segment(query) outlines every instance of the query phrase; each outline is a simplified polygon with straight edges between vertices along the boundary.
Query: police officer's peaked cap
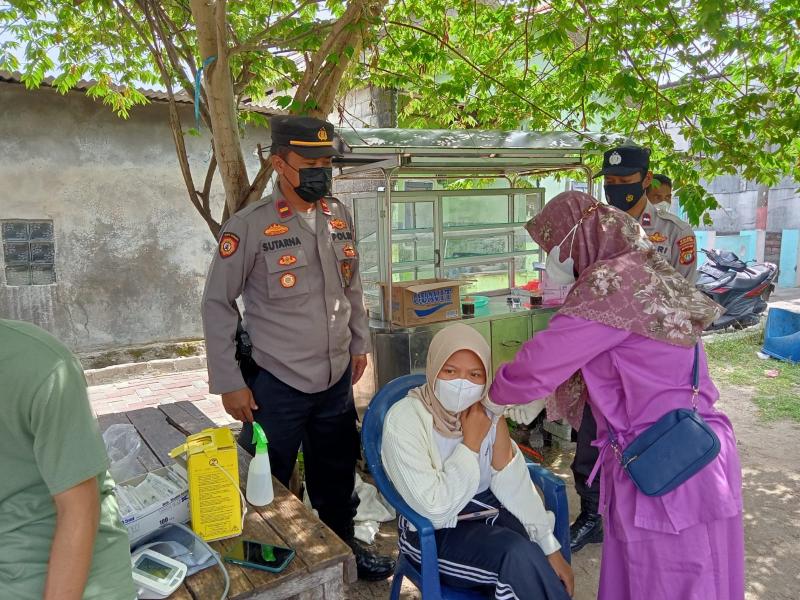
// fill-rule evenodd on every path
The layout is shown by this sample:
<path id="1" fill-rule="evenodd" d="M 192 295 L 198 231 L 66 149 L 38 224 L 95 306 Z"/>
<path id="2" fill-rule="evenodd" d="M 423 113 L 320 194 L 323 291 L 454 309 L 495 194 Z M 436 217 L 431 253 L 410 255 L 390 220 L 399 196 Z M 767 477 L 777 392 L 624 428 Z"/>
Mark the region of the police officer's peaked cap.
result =
<path id="1" fill-rule="evenodd" d="M 306 158 L 333 157 L 339 154 L 334 144 L 334 128 L 332 124 L 326 121 L 311 117 L 284 115 L 277 115 L 270 118 L 270 125 L 273 151 L 282 146 L 288 148 Z"/>
<path id="2" fill-rule="evenodd" d="M 623 145 L 609 150 L 604 153 L 603 166 L 601 171 L 595 176 L 614 175 L 623 176 L 630 175 L 640 172 L 647 172 L 649 168 L 650 149 L 635 145 Z"/>

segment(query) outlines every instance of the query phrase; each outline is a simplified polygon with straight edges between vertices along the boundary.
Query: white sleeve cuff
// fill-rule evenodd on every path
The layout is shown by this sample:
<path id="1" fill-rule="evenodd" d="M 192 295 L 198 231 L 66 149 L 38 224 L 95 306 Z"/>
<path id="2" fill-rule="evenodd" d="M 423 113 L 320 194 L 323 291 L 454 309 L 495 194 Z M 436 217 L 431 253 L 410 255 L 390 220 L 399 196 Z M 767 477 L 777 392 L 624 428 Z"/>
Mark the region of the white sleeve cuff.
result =
<path id="1" fill-rule="evenodd" d="M 561 545 L 552 533 L 548 533 L 540 538 L 533 537 L 535 535 L 531 535 L 532 541 L 539 545 L 545 555 L 548 556 L 561 549 Z"/>

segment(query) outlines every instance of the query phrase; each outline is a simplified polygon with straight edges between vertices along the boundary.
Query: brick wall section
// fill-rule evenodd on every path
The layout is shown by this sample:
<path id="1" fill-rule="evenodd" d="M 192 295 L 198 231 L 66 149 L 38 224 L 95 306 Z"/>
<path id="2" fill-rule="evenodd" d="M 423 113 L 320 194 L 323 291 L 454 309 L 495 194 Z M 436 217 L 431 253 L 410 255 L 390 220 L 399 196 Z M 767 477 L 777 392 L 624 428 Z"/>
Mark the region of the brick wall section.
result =
<path id="1" fill-rule="evenodd" d="M 767 232 L 765 239 L 765 261 L 774 263 L 774 264 L 779 265 L 780 261 L 780 257 L 782 237 L 782 232 L 778 231 L 779 232 Z"/>

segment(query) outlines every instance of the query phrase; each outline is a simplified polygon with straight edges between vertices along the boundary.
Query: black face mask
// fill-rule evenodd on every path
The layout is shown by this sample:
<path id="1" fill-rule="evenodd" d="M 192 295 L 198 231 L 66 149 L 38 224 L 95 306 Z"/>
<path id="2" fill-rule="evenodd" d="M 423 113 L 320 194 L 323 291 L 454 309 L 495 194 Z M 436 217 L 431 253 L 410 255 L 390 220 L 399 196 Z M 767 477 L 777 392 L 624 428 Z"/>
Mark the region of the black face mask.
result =
<path id="1" fill-rule="evenodd" d="M 623 211 L 627 211 L 634 207 L 644 194 L 645 192 L 641 181 L 632 183 L 609 185 L 604 185 L 605 194 L 609 204 Z"/>
<path id="2" fill-rule="evenodd" d="M 294 190 L 300 198 L 310 203 L 314 203 L 326 196 L 330 195 L 332 178 L 332 167 L 307 167 L 296 169 L 290 165 L 289 166 L 293 169 L 298 172 L 300 184 Z"/>

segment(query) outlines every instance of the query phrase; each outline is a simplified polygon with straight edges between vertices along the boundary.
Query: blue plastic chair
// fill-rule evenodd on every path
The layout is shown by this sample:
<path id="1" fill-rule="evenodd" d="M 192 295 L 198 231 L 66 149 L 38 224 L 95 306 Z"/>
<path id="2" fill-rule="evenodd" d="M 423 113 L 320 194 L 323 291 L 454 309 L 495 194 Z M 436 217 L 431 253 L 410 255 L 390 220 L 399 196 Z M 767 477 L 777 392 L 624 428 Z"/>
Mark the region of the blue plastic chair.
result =
<path id="1" fill-rule="evenodd" d="M 362 442 L 367 463 L 379 491 L 397 511 L 416 527 L 419 536 L 422 559 L 420 570 L 401 552 L 396 564 L 390 600 L 399 600 L 403 577 L 407 577 L 420 589 L 424 600 L 476 600 L 485 597 L 475 592 L 445 586 L 440 583 L 436 545 L 433 526 L 430 521 L 416 512 L 404 501 L 387 476 L 381 460 L 381 446 L 384 420 L 388 411 L 393 404 L 407 396 L 409 389 L 425 384 L 425 375 L 413 374 L 399 377 L 389 382 L 373 398 L 363 419 L 362 428 Z M 561 551 L 567 561 L 571 560 L 569 538 L 569 514 L 565 482 L 546 469 L 530 462 L 528 466 L 533 483 L 542 491 L 546 508 L 554 512 L 556 519 L 554 535 L 561 544 Z"/>
<path id="2" fill-rule="evenodd" d="M 762 352 L 780 360 L 795 363 L 800 362 L 800 314 L 780 308 L 770 308 L 765 328 Z"/>

